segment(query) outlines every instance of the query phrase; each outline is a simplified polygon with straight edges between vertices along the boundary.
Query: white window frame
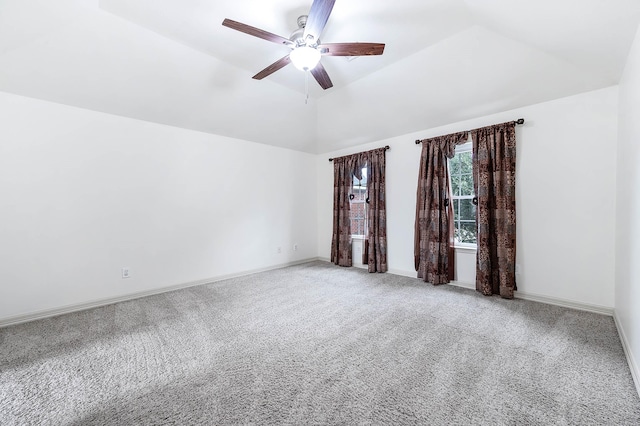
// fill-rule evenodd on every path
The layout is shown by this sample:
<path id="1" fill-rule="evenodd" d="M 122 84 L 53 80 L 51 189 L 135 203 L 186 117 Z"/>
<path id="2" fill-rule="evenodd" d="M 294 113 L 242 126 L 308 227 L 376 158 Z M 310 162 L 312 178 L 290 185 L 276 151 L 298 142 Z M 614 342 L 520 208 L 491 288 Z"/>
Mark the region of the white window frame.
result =
<path id="1" fill-rule="evenodd" d="M 472 145 L 471 141 L 469 141 L 463 144 L 455 146 L 455 155 L 472 151 Z M 473 250 L 477 250 L 477 244 L 459 242 L 454 239 L 454 248 L 457 248 Z M 460 196 L 456 195 L 452 195 L 451 208 L 454 208 L 454 214 L 455 212 L 455 200 L 462 199 L 473 199 L 475 195 L 470 195 Z M 450 188 L 452 188 L 451 184 L 451 180 L 452 176 L 450 172 L 451 168 L 449 163 L 449 180 Z M 476 221 L 476 240 L 477 238 L 477 219 Z M 456 224 L 454 219 L 454 228 L 455 230 Z"/>
<path id="2" fill-rule="evenodd" d="M 351 205 L 356 204 L 364 204 L 364 221 L 363 234 L 351 234 L 351 237 L 355 239 L 365 239 L 367 234 L 368 222 L 368 209 L 366 205 L 366 198 L 363 200 L 350 200 Z M 355 191 L 356 188 L 362 188 L 362 186 L 358 187 L 354 183 L 352 187 Z M 363 169 L 363 174 L 366 174 L 366 165 Z M 366 184 L 364 187 L 365 191 L 365 196 L 366 194 Z M 352 179 L 353 181 L 353 176 Z"/>

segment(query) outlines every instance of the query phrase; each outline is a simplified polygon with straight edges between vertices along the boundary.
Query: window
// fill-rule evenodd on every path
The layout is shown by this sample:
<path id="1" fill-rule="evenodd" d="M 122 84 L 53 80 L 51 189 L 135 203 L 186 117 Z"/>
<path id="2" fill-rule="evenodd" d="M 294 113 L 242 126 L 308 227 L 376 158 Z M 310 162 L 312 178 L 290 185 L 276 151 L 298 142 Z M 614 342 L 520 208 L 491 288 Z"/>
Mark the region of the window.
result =
<path id="1" fill-rule="evenodd" d="M 472 150 L 471 143 L 456 146 L 456 152 L 453 158 L 449 160 L 449 166 L 453 199 L 452 198 L 454 213 L 454 229 L 455 244 L 458 246 L 476 246 L 477 241 L 476 236 L 476 207 L 473 203 L 474 194 L 472 168 Z"/>
<path id="2" fill-rule="evenodd" d="M 365 236 L 367 228 L 367 206 L 366 202 L 367 194 L 367 172 L 366 167 L 362 169 L 362 178 L 360 181 L 353 175 L 353 183 L 351 203 L 350 208 L 351 230 L 351 235 L 360 236 Z"/>

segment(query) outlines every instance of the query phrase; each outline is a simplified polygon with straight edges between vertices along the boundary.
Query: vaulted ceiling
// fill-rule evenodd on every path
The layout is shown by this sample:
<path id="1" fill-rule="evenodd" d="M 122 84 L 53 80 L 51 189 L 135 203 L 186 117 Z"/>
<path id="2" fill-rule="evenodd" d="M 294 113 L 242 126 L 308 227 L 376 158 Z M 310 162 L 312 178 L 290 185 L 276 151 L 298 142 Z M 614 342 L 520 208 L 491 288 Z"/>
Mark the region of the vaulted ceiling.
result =
<path id="1" fill-rule="evenodd" d="M 0 0 L 0 90 L 8 92 L 118 115 L 314 153 L 326 152 L 617 84 L 640 19 L 640 0 L 337 0 L 322 37 L 323 42 L 386 42 L 385 55 L 353 58 L 325 57 L 321 60 L 335 86 L 323 92 L 311 77 L 309 84 L 310 99 L 305 105 L 305 75 L 291 65 L 258 82 L 250 77 L 288 52 L 287 48 L 221 26 L 225 17 L 286 37 L 296 28 L 296 17 L 308 13 L 312 0 L 55 0 Z"/>

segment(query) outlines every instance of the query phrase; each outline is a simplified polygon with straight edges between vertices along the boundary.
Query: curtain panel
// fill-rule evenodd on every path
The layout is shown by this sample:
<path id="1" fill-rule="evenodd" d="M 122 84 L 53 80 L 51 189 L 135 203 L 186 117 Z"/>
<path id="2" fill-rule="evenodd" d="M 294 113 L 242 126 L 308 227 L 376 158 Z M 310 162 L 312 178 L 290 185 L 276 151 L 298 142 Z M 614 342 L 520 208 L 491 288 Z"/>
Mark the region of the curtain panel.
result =
<path id="1" fill-rule="evenodd" d="M 350 215 L 350 201 L 349 196 L 351 192 L 353 184 L 353 176 L 359 160 L 358 155 L 337 158 L 333 159 L 334 167 L 333 221 L 332 241 L 331 250 L 331 262 L 339 266 L 352 266 L 351 230 Z"/>
<path id="2" fill-rule="evenodd" d="M 414 262 L 418 277 L 433 284 L 444 284 L 453 280 L 454 269 L 453 264 L 454 257 L 453 248 L 453 207 L 451 201 L 448 165 L 448 159 L 453 157 L 455 153 L 455 146 L 466 142 L 468 138 L 468 131 L 422 140 L 422 148 L 418 182 L 414 238 Z"/>
<path id="3" fill-rule="evenodd" d="M 473 166 L 474 188 L 477 199 L 477 242 L 476 289 L 485 295 L 499 294 L 503 298 L 512 298 L 516 289 L 515 274 L 516 242 L 516 202 L 515 191 L 516 169 L 516 145 L 515 122 L 508 122 L 471 131 L 473 147 Z"/>
<path id="4" fill-rule="evenodd" d="M 352 255 L 350 213 L 350 196 L 353 186 L 353 176 L 362 180 L 362 170 L 365 166 L 367 170 L 367 213 L 368 217 L 367 236 L 365 243 L 363 261 L 367 263 L 369 272 L 387 272 L 386 197 L 386 182 L 385 178 L 386 160 L 386 147 L 334 159 L 334 194 L 333 227 L 331 254 L 331 261 L 340 266 L 352 266 L 353 262 Z"/>
<path id="5" fill-rule="evenodd" d="M 381 148 L 363 153 L 361 161 L 366 162 L 367 166 L 367 183 L 368 235 L 366 242 L 367 246 L 367 260 L 369 272 L 385 272 L 388 270 L 387 261 L 387 242 L 386 219 L 386 186 L 385 173 L 386 165 L 385 148 Z"/>

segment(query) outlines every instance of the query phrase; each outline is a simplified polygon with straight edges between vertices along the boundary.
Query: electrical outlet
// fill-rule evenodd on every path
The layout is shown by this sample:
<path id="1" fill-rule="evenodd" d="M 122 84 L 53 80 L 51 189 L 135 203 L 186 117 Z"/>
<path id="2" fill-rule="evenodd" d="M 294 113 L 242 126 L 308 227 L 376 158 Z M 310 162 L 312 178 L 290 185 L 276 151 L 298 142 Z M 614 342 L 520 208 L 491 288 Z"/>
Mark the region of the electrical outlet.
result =
<path id="1" fill-rule="evenodd" d="M 123 279 L 128 278 L 130 278 L 130 269 L 128 268 L 122 268 L 122 277 Z"/>
<path id="2" fill-rule="evenodd" d="M 298 249 L 298 244 L 294 244 L 293 247 L 293 251 L 297 251 Z"/>
<path id="3" fill-rule="evenodd" d="M 282 249 L 279 245 L 276 250 L 278 254 L 281 254 L 282 253 Z"/>
<path id="4" fill-rule="evenodd" d="M 516 264 L 515 269 L 515 271 L 516 275 L 520 275 L 522 273 L 521 266 L 520 264 Z"/>

